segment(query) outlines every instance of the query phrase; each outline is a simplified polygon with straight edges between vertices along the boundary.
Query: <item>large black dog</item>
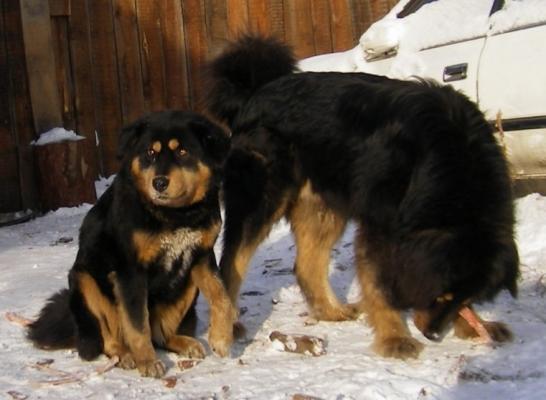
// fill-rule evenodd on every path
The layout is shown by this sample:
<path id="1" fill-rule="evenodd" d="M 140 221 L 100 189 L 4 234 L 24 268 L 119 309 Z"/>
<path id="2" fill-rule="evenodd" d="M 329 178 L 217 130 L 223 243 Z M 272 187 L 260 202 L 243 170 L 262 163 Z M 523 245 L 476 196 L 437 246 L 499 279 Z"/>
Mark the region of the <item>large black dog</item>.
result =
<path id="1" fill-rule="evenodd" d="M 38 347 L 52 349 L 76 346 L 81 358 L 91 360 L 103 353 L 111 357 L 118 356 L 122 368 L 137 368 L 143 376 L 159 377 L 165 373 L 165 366 L 156 356 L 153 344 L 185 356 L 204 357 L 204 349 L 198 340 L 183 334 L 183 319 L 192 309 L 198 290 L 204 294 L 210 305 L 209 345 L 221 357 L 227 354 L 232 341 L 232 327 L 234 316 L 230 301 L 217 271 L 213 247 L 221 225 L 218 195 L 220 168 L 229 147 L 229 139 L 219 127 L 197 114 L 179 111 L 168 111 L 150 115 L 123 129 L 120 139 L 121 168 L 113 183 L 86 216 L 81 227 L 77 257 L 69 275 L 69 288 L 54 295 L 42 310 L 38 319 L 29 326 L 28 336 Z"/>
<path id="2" fill-rule="evenodd" d="M 467 322 L 458 316 L 459 310 L 472 304 L 491 299 L 504 287 L 515 296 L 518 271 L 518 254 L 513 238 L 514 219 L 510 177 L 506 162 L 489 126 L 475 104 L 453 89 L 424 81 L 400 81 L 362 73 L 298 73 L 290 49 L 271 39 L 246 37 L 234 44 L 212 62 L 209 110 L 232 129 L 232 149 L 226 164 L 224 191 L 226 215 L 221 272 L 234 305 L 251 256 L 277 220 L 285 216 L 290 222 L 297 246 L 295 269 L 298 282 L 315 317 L 326 320 L 345 320 L 356 316 L 356 307 L 339 303 L 328 282 L 328 268 L 331 250 L 350 218 L 358 224 L 358 232 L 354 241 L 358 274 L 363 294 L 362 307 L 375 331 L 374 347 L 381 355 L 404 358 L 417 356 L 423 346 L 411 336 L 399 311 L 413 309 L 417 326 L 429 339 L 440 340 L 447 327 L 454 323 L 456 335 L 464 337 L 476 335 Z M 512 335 L 503 323 L 485 322 L 485 327 L 496 341 L 508 340 Z"/>

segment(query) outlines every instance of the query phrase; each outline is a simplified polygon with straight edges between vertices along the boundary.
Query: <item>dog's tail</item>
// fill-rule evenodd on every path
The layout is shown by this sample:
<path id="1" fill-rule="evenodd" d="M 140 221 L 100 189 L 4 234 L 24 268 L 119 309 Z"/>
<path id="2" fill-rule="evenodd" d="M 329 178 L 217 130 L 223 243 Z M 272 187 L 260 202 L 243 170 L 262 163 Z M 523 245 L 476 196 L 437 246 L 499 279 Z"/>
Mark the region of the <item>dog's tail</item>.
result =
<path id="1" fill-rule="evenodd" d="M 33 342 L 36 347 L 50 350 L 66 348 L 71 348 L 75 346 L 75 324 L 70 310 L 69 299 L 69 289 L 63 289 L 52 296 L 41 311 L 37 320 L 32 323 L 28 326 L 27 338 Z"/>
<path id="2" fill-rule="evenodd" d="M 296 71 L 296 61 L 290 48 L 284 44 L 272 38 L 268 38 L 252 36 L 245 36 L 231 45 L 211 63 L 209 72 L 210 82 L 208 101 L 208 109 L 217 117 L 226 122 L 231 126 L 239 111 L 254 93 L 262 86 L 280 77 Z"/>

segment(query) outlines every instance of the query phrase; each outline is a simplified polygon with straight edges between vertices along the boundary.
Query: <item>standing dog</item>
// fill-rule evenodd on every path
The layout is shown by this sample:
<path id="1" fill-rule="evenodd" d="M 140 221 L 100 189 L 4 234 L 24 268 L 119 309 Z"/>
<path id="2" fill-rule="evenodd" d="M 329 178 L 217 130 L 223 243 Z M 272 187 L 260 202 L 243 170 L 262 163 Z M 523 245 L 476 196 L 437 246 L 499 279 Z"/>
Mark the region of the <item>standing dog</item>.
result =
<path id="1" fill-rule="evenodd" d="M 218 200 L 219 170 L 229 147 L 229 140 L 221 129 L 204 118 L 190 112 L 170 111 L 152 114 L 123 129 L 120 139 L 121 168 L 113 183 L 86 216 L 80 231 L 79 248 L 75 262 L 69 274 L 69 287 L 52 296 L 28 331 L 28 337 L 40 348 L 52 349 L 76 346 L 81 358 L 91 360 L 103 353 L 110 357 L 119 356 L 121 368 L 137 368 L 143 376 L 161 377 L 166 368 L 157 357 L 152 343 L 184 356 L 204 357 L 204 347 L 194 338 L 180 334 L 183 318 L 193 306 L 199 289 L 206 296 L 210 307 L 209 345 L 220 356 L 227 356 L 232 340 L 233 311 L 229 299 L 218 274 L 213 248 L 221 223 Z"/>
<path id="2" fill-rule="evenodd" d="M 210 111 L 228 124 L 232 131 L 232 149 L 226 163 L 224 190 L 226 217 L 224 232 L 224 248 L 220 268 L 232 302 L 236 304 L 240 286 L 251 257 L 274 223 L 284 216 L 290 221 L 297 247 L 295 270 L 297 280 L 314 315 L 322 320 L 344 320 L 354 318 L 358 310 L 353 306 L 340 304 L 328 282 L 328 268 L 331 250 L 350 219 L 359 226 L 354 242 L 358 274 L 363 294 L 362 305 L 375 332 L 374 348 L 382 355 L 400 358 L 417 357 L 423 345 L 412 337 L 401 315 L 402 310 L 413 309 L 417 326 L 428 339 L 439 340 L 453 322 L 457 336 L 468 337 L 476 334 L 457 314 L 461 309 L 492 298 L 504 287 L 515 296 L 518 271 L 518 254 L 513 238 L 514 215 L 510 180 L 507 164 L 490 128 L 476 105 L 454 89 L 425 81 L 413 82 L 394 80 L 362 73 L 297 73 L 292 53 L 283 45 L 270 39 L 245 37 L 228 49 L 211 64 Z M 498 341 L 508 340 L 512 335 L 504 323 L 490 322 L 484 324 L 491 336 Z"/>

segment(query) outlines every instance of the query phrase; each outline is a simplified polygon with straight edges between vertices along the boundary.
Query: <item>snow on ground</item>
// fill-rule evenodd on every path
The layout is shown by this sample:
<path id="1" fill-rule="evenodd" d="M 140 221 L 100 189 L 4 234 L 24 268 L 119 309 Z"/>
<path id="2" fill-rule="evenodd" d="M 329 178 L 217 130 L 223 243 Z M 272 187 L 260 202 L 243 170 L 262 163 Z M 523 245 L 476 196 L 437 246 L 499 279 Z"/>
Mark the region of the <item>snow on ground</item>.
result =
<path id="1" fill-rule="evenodd" d="M 137 372 L 114 369 L 103 374 L 96 373 L 95 368 L 103 366 L 107 361 L 104 356 L 93 362 L 82 362 L 72 350 L 50 352 L 36 349 L 25 339 L 23 328 L 6 320 L 3 314 L 13 312 L 29 317 L 35 316 L 50 294 L 67 285 L 66 276 L 77 251 L 77 234 L 82 218 L 91 206 L 61 209 L 26 223 L 0 229 L 0 358 L 0 399 L 59 399 L 278 399 L 292 399 L 296 393 L 323 399 L 543 399 L 546 392 L 546 348 L 543 343 L 546 332 L 545 300 L 546 286 L 546 197 L 531 195 L 517 201 L 517 236 L 522 262 L 519 300 L 514 300 L 506 293 L 501 293 L 496 302 L 479 307 L 485 318 L 504 320 L 514 329 L 516 339 L 513 343 L 496 348 L 469 341 L 463 341 L 450 334 L 440 344 L 427 342 L 410 323 L 411 330 L 426 346 L 419 359 L 406 362 L 383 358 L 371 352 L 372 332 L 364 320 L 339 323 L 322 322 L 307 326 L 306 305 L 291 273 L 295 250 L 288 226 L 284 223 L 278 224 L 255 256 L 241 294 L 242 319 L 248 330 L 247 340 L 235 344 L 231 357 L 222 359 L 210 354 L 197 366 L 184 371 L 177 369 L 175 355 L 160 351 L 159 355 L 168 367 L 167 376 L 176 378 L 176 386 L 168 388 L 164 381 L 140 377 Z M 336 292 L 343 300 L 358 300 L 358 288 L 354 280 L 353 258 L 351 240 L 354 228 L 350 226 L 332 253 L 331 278 Z M 327 340 L 327 355 L 318 357 L 283 352 L 267 339 L 272 330 L 316 336 Z M 80 381 L 55 385 L 47 382 L 60 378 L 49 369 L 36 369 L 36 363 L 54 360 L 50 367 L 80 377 Z M 207 307 L 205 301 L 198 301 L 199 337 L 206 344 Z M 102 179 L 100 193 L 109 182 Z"/>

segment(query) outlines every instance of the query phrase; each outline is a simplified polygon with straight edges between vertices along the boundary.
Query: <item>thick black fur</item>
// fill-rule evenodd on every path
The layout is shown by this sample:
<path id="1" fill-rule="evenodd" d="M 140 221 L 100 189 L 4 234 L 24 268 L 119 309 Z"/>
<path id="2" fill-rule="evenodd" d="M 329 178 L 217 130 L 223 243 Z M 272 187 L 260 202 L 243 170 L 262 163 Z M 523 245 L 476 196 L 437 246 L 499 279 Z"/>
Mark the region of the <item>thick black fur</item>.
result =
<path id="1" fill-rule="evenodd" d="M 245 37 L 226 50 L 211 65 L 210 109 L 218 118 L 227 122 L 232 132 L 232 150 L 226 164 L 224 192 L 226 212 L 224 247 L 221 268 L 230 268 L 242 237 L 258 233 L 286 195 L 293 201 L 306 181 L 333 211 L 359 224 L 361 245 L 375 268 L 379 287 L 393 308 L 427 310 L 432 316 L 428 330 L 435 333 L 446 328 L 446 318 L 465 304 L 491 299 L 504 287 L 515 296 L 518 271 L 518 254 L 513 238 L 514 215 L 511 185 L 507 163 L 490 127 L 475 104 L 453 88 L 426 81 L 401 81 L 362 73 L 298 72 L 288 47 L 270 39 Z M 436 299 L 447 292 L 456 296 L 447 308 L 437 304 Z"/>
<path id="2" fill-rule="evenodd" d="M 185 293 L 190 270 L 195 264 L 204 260 L 215 270 L 216 265 L 212 249 L 198 244 L 184 249 L 175 256 L 170 255 L 172 262 L 167 266 L 165 250 L 160 248 L 147 264 L 140 261 L 133 239 L 134 232 L 143 231 L 153 238 L 157 234 L 167 234 L 183 229 L 196 231 L 219 225 L 221 221 L 218 196 L 221 166 L 229 148 L 229 139 L 221 129 L 203 117 L 190 112 L 168 111 L 151 114 L 126 127 L 120 136 L 119 155 L 121 167 L 112 184 L 87 214 L 80 229 L 79 248 L 75 262 L 69 274 L 69 289 L 64 289 L 52 296 L 40 313 L 38 319 L 29 326 L 28 337 L 37 347 L 49 349 L 76 347 L 81 357 L 86 360 L 93 359 L 103 352 L 103 340 L 97 318 L 90 310 L 77 278 L 82 273 L 89 274 L 98 286 L 102 295 L 114 305 L 122 301 L 136 330 L 141 330 L 148 321 L 144 320 L 142 304 L 146 304 L 151 314 L 155 306 L 167 306 L 177 301 Z M 197 162 L 206 166 L 211 172 L 204 197 L 181 204 L 157 204 L 138 188 L 137 178 L 132 167 L 134 161 L 138 161 L 142 170 L 154 168 L 156 175 L 168 175 L 174 169 L 187 170 L 190 174 L 196 170 Z M 188 152 L 179 158 L 167 148 L 168 140 L 175 137 Z M 123 301 L 116 297 L 112 277 L 113 272 L 119 285 Z M 160 154 L 150 154 L 151 145 L 158 142 L 164 146 Z M 195 323 L 195 312 L 191 309 L 186 315 L 186 322 Z M 178 328 L 180 334 L 186 325 L 183 321 Z"/>

